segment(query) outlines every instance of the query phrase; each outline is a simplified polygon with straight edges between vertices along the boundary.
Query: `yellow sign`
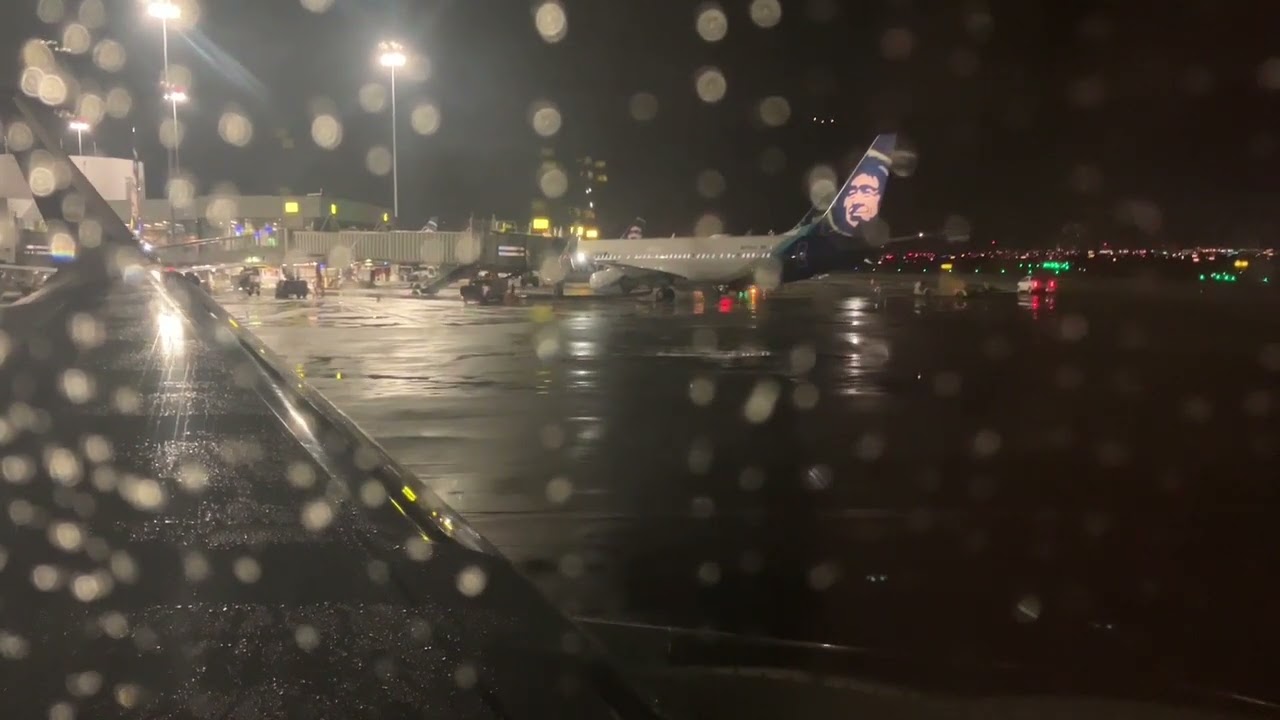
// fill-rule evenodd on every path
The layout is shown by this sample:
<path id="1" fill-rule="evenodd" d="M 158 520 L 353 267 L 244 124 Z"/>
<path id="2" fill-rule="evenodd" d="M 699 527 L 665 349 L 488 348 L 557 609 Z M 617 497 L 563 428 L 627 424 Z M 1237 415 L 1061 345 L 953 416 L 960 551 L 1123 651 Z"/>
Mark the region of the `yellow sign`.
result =
<path id="1" fill-rule="evenodd" d="M 585 237 L 589 239 L 596 239 L 599 235 L 598 230 L 594 228 L 586 229 Z"/>
<path id="2" fill-rule="evenodd" d="M 297 214 L 300 212 L 299 205 L 298 201 L 286 201 L 284 205 L 284 212 L 287 214 Z"/>
<path id="3" fill-rule="evenodd" d="M 385 211 L 382 215 L 382 220 L 385 224 L 385 222 L 389 222 L 389 213 Z"/>
<path id="4" fill-rule="evenodd" d="M 334 216 L 338 215 L 338 207 L 336 203 L 331 203 L 330 208 L 330 214 Z"/>
<path id="5" fill-rule="evenodd" d="M 536 231 L 544 231 L 549 230 L 550 226 L 549 218 L 543 217 L 535 217 L 532 221 L 532 229 Z"/>

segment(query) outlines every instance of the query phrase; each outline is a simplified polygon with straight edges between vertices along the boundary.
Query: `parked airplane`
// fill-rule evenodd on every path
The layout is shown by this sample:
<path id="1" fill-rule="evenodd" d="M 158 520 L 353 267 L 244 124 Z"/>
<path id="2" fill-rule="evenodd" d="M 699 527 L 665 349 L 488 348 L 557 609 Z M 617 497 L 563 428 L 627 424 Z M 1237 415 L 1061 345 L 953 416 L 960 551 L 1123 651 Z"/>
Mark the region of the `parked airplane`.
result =
<path id="1" fill-rule="evenodd" d="M 769 288 L 786 283 L 810 278 L 857 262 L 882 242 L 866 236 L 866 225 L 878 217 L 886 185 L 893 169 L 897 139 L 895 134 L 878 135 L 825 212 L 815 217 L 812 211 L 793 229 L 780 235 L 650 238 L 627 238 L 604 242 L 571 240 L 565 252 L 574 270 L 590 270 L 589 284 L 596 292 L 615 288 L 625 293 L 643 285 L 652 288 L 656 299 L 672 300 L 677 286 L 690 286 L 719 291 L 736 290 L 755 283 Z"/>

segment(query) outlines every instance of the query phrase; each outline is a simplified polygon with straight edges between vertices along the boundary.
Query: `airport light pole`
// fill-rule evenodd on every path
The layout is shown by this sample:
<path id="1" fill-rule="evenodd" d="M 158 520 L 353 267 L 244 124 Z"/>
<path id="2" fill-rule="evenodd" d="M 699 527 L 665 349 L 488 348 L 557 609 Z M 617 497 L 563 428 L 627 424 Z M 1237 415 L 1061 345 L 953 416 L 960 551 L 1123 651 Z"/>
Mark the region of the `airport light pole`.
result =
<path id="1" fill-rule="evenodd" d="M 185 101 L 185 93 L 176 92 L 171 81 L 168 48 L 168 21 L 178 19 L 181 15 L 180 7 L 168 0 L 150 0 L 147 5 L 147 14 L 160 20 L 162 27 L 163 85 L 165 92 L 164 99 L 170 102 L 173 127 L 173 135 L 172 142 L 167 154 L 168 166 L 167 181 L 170 187 L 179 170 L 178 147 L 178 131 L 177 108 L 179 93 Z M 176 226 L 176 210 L 173 203 L 171 189 L 168 193 L 170 213 L 169 237 L 172 243 Z"/>
<path id="2" fill-rule="evenodd" d="M 76 132 L 78 141 L 78 154 L 83 157 L 83 133 L 91 129 L 89 124 L 82 120 L 73 120 L 68 125 L 69 129 Z"/>
<path id="3" fill-rule="evenodd" d="M 150 16 L 160 20 L 162 28 L 163 82 L 166 92 L 165 99 L 170 101 L 174 136 L 171 151 L 171 169 L 173 176 L 179 172 L 177 104 L 187 99 L 185 93 L 175 92 L 170 72 L 168 45 L 168 25 L 170 20 L 177 20 L 181 15 L 181 9 L 175 4 L 166 0 L 151 0 L 147 6 L 147 11 Z M 177 99 L 180 94 L 182 99 Z"/>
<path id="4" fill-rule="evenodd" d="M 398 166 L 396 92 L 396 69 L 405 66 L 407 59 L 402 47 L 399 43 L 387 41 L 379 44 L 379 65 L 390 69 L 391 130 L 392 150 L 393 209 L 393 220 L 398 223 Z"/>

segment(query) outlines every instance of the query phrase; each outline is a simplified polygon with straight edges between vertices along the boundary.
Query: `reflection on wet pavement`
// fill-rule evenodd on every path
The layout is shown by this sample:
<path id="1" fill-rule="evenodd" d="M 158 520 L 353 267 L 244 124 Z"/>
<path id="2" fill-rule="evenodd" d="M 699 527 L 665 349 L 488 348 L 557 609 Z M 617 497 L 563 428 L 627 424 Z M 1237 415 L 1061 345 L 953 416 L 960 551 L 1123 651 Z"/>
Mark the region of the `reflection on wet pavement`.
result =
<path id="1" fill-rule="evenodd" d="M 566 301 L 522 307 L 476 308 L 450 302 L 359 298 L 321 304 L 254 302 L 229 305 L 343 410 L 437 490 L 572 613 L 931 652 L 979 652 L 1035 658 L 1039 648 L 1077 647 L 1082 656 L 1115 643 L 1133 653 L 1179 647 L 1215 627 L 1210 649 L 1223 654 L 1280 626 L 1233 626 L 1251 571 L 1237 548 L 1278 548 L 1260 509 L 1277 499 L 1270 476 L 1276 460 L 1275 368 L 1266 364 L 1280 321 L 1248 315 L 1220 302 L 1000 297 L 945 304 L 897 298 L 848 298 L 819 289 L 803 297 L 783 296 L 721 312 L 684 300 L 665 310 L 627 299 Z"/>

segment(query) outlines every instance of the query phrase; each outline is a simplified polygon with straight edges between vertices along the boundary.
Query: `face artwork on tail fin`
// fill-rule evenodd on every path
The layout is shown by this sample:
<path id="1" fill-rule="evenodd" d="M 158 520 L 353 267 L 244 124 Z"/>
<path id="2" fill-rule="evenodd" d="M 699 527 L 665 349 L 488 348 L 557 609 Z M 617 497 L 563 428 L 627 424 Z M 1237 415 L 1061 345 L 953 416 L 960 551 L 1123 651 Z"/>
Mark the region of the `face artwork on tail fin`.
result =
<path id="1" fill-rule="evenodd" d="M 629 227 L 623 236 L 623 239 L 641 239 L 644 235 L 644 228 L 645 222 L 643 218 L 637 217 Z"/>
<path id="2" fill-rule="evenodd" d="M 896 134 L 884 134 L 877 137 L 837 195 L 826 215 L 831 227 L 842 235 L 853 236 L 861 226 L 879 217 L 882 199 L 890 176 L 893 154 L 896 144 Z"/>

